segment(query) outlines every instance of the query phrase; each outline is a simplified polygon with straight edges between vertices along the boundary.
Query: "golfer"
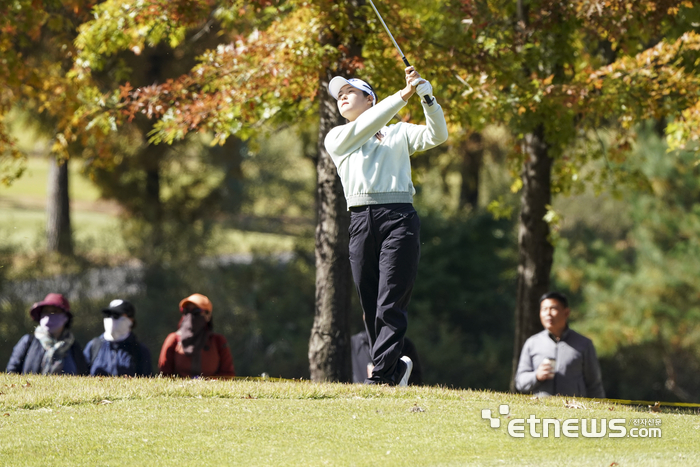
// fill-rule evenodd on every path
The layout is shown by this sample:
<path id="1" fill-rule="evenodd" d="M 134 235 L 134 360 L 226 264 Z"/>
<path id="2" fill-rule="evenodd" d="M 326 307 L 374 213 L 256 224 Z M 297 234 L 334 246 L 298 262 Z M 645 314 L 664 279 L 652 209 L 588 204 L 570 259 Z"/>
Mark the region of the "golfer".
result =
<path id="1" fill-rule="evenodd" d="M 325 146 L 335 164 L 343 186 L 348 207 L 351 212 L 349 254 L 353 278 L 362 306 L 374 369 L 365 383 L 406 386 L 414 363 L 407 357 L 400 357 L 407 328 L 407 309 L 415 280 L 420 253 L 420 222 L 412 203 L 415 191 L 411 178 L 410 155 L 436 146 L 446 141 L 448 134 L 442 108 L 432 99 L 430 106 L 422 101 L 427 125 L 402 123 L 387 125 L 413 94 L 432 96 L 432 86 L 410 66 L 405 69 L 406 87 L 378 103 L 373 87 L 359 79 L 333 78 L 329 84 L 329 92 L 336 99 L 340 113 L 348 122 L 331 130 L 325 138 Z"/>

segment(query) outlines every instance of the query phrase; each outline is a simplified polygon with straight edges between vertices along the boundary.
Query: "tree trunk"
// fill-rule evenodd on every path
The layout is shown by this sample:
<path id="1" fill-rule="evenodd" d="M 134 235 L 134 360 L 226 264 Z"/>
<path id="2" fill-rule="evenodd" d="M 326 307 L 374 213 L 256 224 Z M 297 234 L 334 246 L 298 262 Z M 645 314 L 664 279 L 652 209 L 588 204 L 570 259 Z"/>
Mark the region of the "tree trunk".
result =
<path id="1" fill-rule="evenodd" d="M 482 134 L 474 132 L 465 140 L 460 148 L 463 156 L 461 170 L 461 177 L 462 179 L 460 191 L 460 209 L 468 205 L 473 209 L 477 207 L 479 194 L 479 179 L 480 171 L 483 161 L 483 155 L 484 151 Z"/>
<path id="2" fill-rule="evenodd" d="M 548 239 L 549 227 L 544 218 L 551 200 L 551 193 L 550 189 L 552 160 L 549 156 L 542 125 L 532 133 L 525 136 L 523 143 L 523 151 L 526 157 L 521 176 L 523 182 L 518 236 L 519 256 L 516 309 L 515 310 L 515 329 L 513 367 L 512 373 L 514 377 L 523 344 L 528 337 L 543 329 L 539 317 L 539 298 L 548 291 L 550 275 L 553 258 L 553 247 Z M 511 383 L 511 390 L 515 390 L 513 377 Z"/>
<path id="3" fill-rule="evenodd" d="M 320 120 L 319 131 L 317 167 L 317 223 L 315 235 L 316 279 L 315 315 L 309 346 L 310 376 L 313 381 L 351 381 L 349 315 L 352 286 L 348 252 L 349 248 L 349 215 L 343 191 L 335 166 L 325 148 L 323 143 L 326 135 L 331 128 L 343 123 L 337 109 L 335 100 L 328 94 L 327 88 L 330 77 L 326 77 L 321 84 Z"/>
<path id="4" fill-rule="evenodd" d="M 329 130 L 346 122 L 339 114 L 336 102 L 328 93 L 328 84 L 334 75 L 351 75 L 355 70 L 348 68 L 361 60 L 361 42 L 352 37 L 341 39 L 337 32 L 329 29 L 321 33 L 320 44 L 337 47 L 342 43 L 345 47 L 337 68 L 327 67 L 319 78 L 319 93 L 320 99 L 317 167 L 317 222 L 315 236 L 316 280 L 315 315 L 309 345 L 310 378 L 314 381 L 330 381 L 347 382 L 352 380 L 349 315 L 351 306 L 352 282 L 349 258 L 349 215 L 341 183 L 335 166 L 325 149 L 324 140 Z M 363 20 L 355 14 L 365 0 L 356 0 L 348 3 L 349 11 L 345 12 L 352 23 Z M 354 30 L 352 25 L 346 30 Z"/>
<path id="5" fill-rule="evenodd" d="M 156 263 L 162 261 L 162 245 L 164 241 L 164 207 L 161 198 L 161 184 L 160 167 L 166 153 L 168 146 L 164 144 L 156 145 L 150 144 L 144 148 L 142 156 L 145 162 L 144 166 L 145 176 L 144 196 L 143 201 L 141 215 L 148 225 L 149 229 L 148 233 L 148 237 L 143 239 L 144 241 L 143 259 L 148 263 Z"/>
<path id="6" fill-rule="evenodd" d="M 47 215 L 47 248 L 49 252 L 56 252 L 66 255 L 73 255 L 73 250 L 72 234 L 70 217 L 69 188 L 68 161 L 58 162 L 55 157 L 51 156 L 50 161 L 48 188 Z"/>

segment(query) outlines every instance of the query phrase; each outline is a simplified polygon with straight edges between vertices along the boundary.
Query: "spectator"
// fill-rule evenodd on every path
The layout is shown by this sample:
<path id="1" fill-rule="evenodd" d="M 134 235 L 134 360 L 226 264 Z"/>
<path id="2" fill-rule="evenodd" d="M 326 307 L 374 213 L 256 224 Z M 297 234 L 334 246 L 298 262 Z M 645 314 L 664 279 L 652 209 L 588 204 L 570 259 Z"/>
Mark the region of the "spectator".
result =
<path id="1" fill-rule="evenodd" d="M 555 395 L 600 398 L 605 397 L 599 364 L 592 341 L 570 329 L 567 324 L 570 313 L 566 296 L 556 292 L 549 292 L 540 298 L 540 319 L 545 329 L 529 338 L 523 346 L 515 379 L 516 390 L 523 392 L 532 392 L 539 396 Z"/>
<path id="2" fill-rule="evenodd" d="M 206 296 L 199 294 L 194 294 L 180 301 L 180 309 L 181 317 L 178 331 L 170 334 L 166 338 L 162 347 L 159 360 L 159 368 L 163 375 L 176 375 L 184 377 L 211 376 L 218 376 L 231 377 L 235 375 L 232 357 L 226 339 L 223 335 L 212 332 L 212 304 Z"/>
<path id="3" fill-rule="evenodd" d="M 353 383 L 363 383 L 366 379 L 371 377 L 374 366 L 371 359 L 369 341 L 366 330 L 359 332 L 351 337 L 351 344 Z M 420 361 L 415 346 L 409 338 L 404 337 L 404 343 L 401 355 L 409 357 L 413 363 L 413 368 L 408 381 L 408 385 L 422 385 L 422 371 Z"/>
<path id="4" fill-rule="evenodd" d="M 68 300 L 62 295 L 57 293 L 49 293 L 44 300 L 33 305 L 30 311 L 30 317 L 39 324 L 33 334 L 28 334 L 22 337 L 14 348 L 7 366 L 7 373 L 19 373 L 84 375 L 88 373 L 88 367 L 83 355 L 81 347 L 70 330 L 73 318 Z"/>
<path id="5" fill-rule="evenodd" d="M 118 299 L 110 302 L 108 307 L 103 310 L 105 331 L 102 335 L 91 340 L 87 345 L 84 352 L 85 358 L 90 368 L 90 374 L 94 376 L 152 376 L 151 358 L 149 350 L 139 342 L 132 330 L 136 326 L 134 305 L 127 301 Z"/>

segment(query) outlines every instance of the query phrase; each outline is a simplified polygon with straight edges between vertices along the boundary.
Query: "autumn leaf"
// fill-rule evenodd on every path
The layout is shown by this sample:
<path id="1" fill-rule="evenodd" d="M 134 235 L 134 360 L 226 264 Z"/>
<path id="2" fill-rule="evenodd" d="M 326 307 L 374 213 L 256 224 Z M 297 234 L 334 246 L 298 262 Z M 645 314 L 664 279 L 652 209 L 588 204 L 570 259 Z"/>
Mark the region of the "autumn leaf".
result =
<path id="1" fill-rule="evenodd" d="M 584 405 L 579 403 L 574 400 L 570 401 L 569 400 L 565 400 L 564 405 L 564 407 L 568 408 L 579 409 L 587 409 Z"/>
<path id="2" fill-rule="evenodd" d="M 415 413 L 421 412 L 425 412 L 425 410 L 423 408 L 419 407 L 417 403 L 413 404 L 415 405 L 408 411 Z"/>

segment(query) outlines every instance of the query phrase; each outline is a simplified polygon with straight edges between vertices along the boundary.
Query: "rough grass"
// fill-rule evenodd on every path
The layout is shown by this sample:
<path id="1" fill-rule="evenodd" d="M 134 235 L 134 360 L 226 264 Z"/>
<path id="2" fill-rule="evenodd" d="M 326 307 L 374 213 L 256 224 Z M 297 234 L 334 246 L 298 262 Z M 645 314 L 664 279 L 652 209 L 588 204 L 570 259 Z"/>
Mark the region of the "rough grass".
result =
<path id="1" fill-rule="evenodd" d="M 700 455 L 697 438 L 700 433 L 700 419 L 697 415 L 670 411 L 652 413 L 648 410 L 587 400 L 567 401 L 561 398 L 537 399 L 525 396 L 430 387 L 398 388 L 282 381 L 213 381 L 199 380 L 49 377 L 0 374 L 0 465 L 140 465 L 159 466 L 182 465 L 420 465 L 699 465 Z M 511 438 L 504 427 L 493 429 L 481 416 L 481 409 L 489 408 L 496 412 L 500 404 L 509 404 L 511 417 L 526 418 L 532 414 L 541 418 L 587 418 L 662 419 L 662 439 L 628 438 Z"/>

